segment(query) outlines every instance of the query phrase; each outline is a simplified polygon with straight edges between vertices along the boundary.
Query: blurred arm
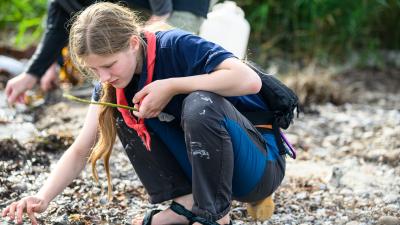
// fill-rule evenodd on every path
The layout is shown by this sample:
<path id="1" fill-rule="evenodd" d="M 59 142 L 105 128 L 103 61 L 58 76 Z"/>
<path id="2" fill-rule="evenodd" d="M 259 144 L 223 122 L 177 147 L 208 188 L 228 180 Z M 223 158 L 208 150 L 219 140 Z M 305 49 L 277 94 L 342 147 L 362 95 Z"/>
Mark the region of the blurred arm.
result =
<path id="1" fill-rule="evenodd" d="M 68 38 L 67 21 L 71 18 L 70 14 L 65 11 L 56 1 L 51 1 L 49 6 L 46 25 L 46 29 L 42 38 L 34 54 L 31 58 L 28 65 L 26 72 L 30 74 L 35 76 L 40 79 L 52 63 L 56 62 L 57 58 L 60 54 L 61 50 L 67 43 Z"/>

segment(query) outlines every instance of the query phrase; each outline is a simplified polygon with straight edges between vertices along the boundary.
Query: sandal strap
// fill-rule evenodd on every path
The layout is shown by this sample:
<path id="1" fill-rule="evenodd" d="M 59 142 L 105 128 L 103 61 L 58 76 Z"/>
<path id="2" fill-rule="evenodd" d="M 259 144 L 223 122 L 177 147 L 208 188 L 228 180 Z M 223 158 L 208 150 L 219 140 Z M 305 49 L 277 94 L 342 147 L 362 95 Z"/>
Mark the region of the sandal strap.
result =
<path id="1" fill-rule="evenodd" d="M 174 201 L 173 201 L 170 206 L 170 209 L 176 213 L 180 215 L 185 216 L 190 222 L 190 224 L 193 224 L 194 222 L 198 222 L 204 225 L 219 225 L 218 223 L 206 220 L 207 219 L 198 216 L 193 213 L 180 204 Z"/>
<path id="2" fill-rule="evenodd" d="M 142 222 L 142 225 L 151 225 L 152 220 L 153 216 L 161 211 L 162 210 L 153 210 L 147 213 L 146 214 Z"/>
<path id="3" fill-rule="evenodd" d="M 192 225 L 197 221 L 192 221 L 187 225 Z M 233 223 L 231 219 L 229 223 L 230 224 L 225 224 L 228 225 L 233 225 Z"/>

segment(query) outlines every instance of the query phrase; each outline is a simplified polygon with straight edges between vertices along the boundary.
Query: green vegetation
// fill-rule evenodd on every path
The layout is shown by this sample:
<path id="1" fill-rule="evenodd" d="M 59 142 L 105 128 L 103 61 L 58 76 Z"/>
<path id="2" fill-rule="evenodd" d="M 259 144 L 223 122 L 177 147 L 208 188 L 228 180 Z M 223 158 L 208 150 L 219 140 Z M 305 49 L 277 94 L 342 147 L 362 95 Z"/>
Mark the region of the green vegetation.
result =
<path id="1" fill-rule="evenodd" d="M 24 48 L 38 41 L 43 31 L 43 27 L 44 19 L 47 7 L 47 0 L 37 0 L 33 1 L 27 0 L 11 0 L 7 1 L 3 0 L 1 4 L 0 11 L 0 26 L 1 34 L 2 38 L 12 38 L 12 40 L 1 40 L 4 42 L 11 44 L 18 48 Z"/>
<path id="2" fill-rule="evenodd" d="M 253 54 L 262 60 L 273 57 L 278 57 L 293 60 L 307 62 L 316 58 L 321 62 L 344 59 L 351 53 L 355 51 L 368 54 L 377 50 L 385 49 L 400 50 L 400 0 L 272 0 L 237 0 L 238 5 L 243 8 L 252 28 L 251 39 Z M 33 43 L 37 42 L 42 32 L 47 5 L 47 0 L 38 0 L 34 1 L 24 0 L 2 1 L 0 12 L 0 24 L 1 36 L 13 39 L 6 41 L 18 48 L 24 48 Z"/>
<path id="3" fill-rule="evenodd" d="M 121 108 L 133 111 L 138 111 L 136 108 L 128 106 L 116 104 L 108 102 L 100 102 L 92 101 L 76 97 L 76 96 L 71 95 L 67 94 L 63 94 L 63 98 L 64 97 L 70 100 L 86 104 L 92 104 L 105 106 L 117 108 Z"/>
<path id="4" fill-rule="evenodd" d="M 325 60 L 340 59 L 354 51 L 368 53 L 382 49 L 400 50 L 400 0 L 353 0 L 349 1 L 343 0 L 238 0 L 237 4 L 243 8 L 252 28 L 252 43 L 257 43 L 258 54 L 267 54 L 262 57 L 280 57 L 294 60 L 315 59 Z"/>

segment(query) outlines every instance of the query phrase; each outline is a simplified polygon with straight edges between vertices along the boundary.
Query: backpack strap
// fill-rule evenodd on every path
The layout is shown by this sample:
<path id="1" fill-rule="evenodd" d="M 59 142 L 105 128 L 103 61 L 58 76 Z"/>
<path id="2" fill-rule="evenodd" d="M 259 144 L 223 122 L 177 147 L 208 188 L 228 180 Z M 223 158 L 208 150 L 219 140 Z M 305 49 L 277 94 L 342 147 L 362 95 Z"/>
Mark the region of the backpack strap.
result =
<path id="1" fill-rule="evenodd" d="M 151 139 L 150 135 L 145 125 L 143 117 L 137 119 L 133 116 L 129 110 L 121 108 L 118 108 L 127 126 L 135 130 L 140 138 L 141 138 L 146 148 L 150 151 L 150 147 Z M 148 32 L 144 32 L 145 36 L 147 40 L 147 77 L 145 85 L 146 85 L 152 82 L 154 70 L 155 61 L 156 47 L 156 38 L 154 33 Z M 124 105 L 128 105 L 128 104 L 123 87 L 122 89 L 116 88 L 116 94 L 117 104 Z M 139 108 L 142 101 L 142 99 L 139 103 Z"/>
<path id="2" fill-rule="evenodd" d="M 271 130 L 271 129 L 262 126 L 268 125 L 272 125 L 272 131 L 274 135 L 280 155 L 285 155 L 287 152 L 287 150 L 284 144 L 285 143 L 288 147 L 290 151 L 289 154 L 292 158 L 296 159 L 296 153 L 293 147 L 289 142 L 285 136 L 283 134 L 280 129 L 275 116 L 273 112 L 269 111 L 260 111 L 256 112 L 242 112 L 242 113 L 257 129 L 261 131 L 266 130 Z"/>

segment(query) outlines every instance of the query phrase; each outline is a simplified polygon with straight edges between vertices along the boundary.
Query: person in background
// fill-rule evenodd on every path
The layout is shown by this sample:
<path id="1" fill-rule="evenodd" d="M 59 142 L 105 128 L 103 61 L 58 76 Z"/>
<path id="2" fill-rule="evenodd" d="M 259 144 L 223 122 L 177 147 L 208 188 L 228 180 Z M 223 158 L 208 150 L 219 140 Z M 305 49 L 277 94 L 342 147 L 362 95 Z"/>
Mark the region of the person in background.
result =
<path id="1" fill-rule="evenodd" d="M 25 71 L 19 75 L 9 80 L 7 83 L 5 91 L 7 97 L 8 103 L 12 105 L 16 102 L 24 103 L 24 94 L 27 90 L 32 89 L 39 81 L 42 91 L 48 91 L 57 87 L 58 83 L 57 59 L 60 55 L 62 48 L 67 45 L 68 33 L 68 22 L 75 13 L 96 2 L 95 0 L 51 0 L 49 4 L 47 16 L 46 29 L 42 38 L 34 54 L 31 58 Z M 121 3 L 133 9 L 139 9 L 150 14 L 147 24 L 148 26 L 157 22 L 166 22 L 174 26 L 194 33 L 198 32 L 201 24 L 206 16 L 209 9 L 210 1 L 206 0 L 187 1 L 185 0 L 122 0 Z"/>
<path id="2" fill-rule="evenodd" d="M 147 192 L 151 203 L 155 204 L 172 200 L 171 206 L 163 211 L 153 210 L 144 217 L 133 218 L 132 224 L 137 225 L 185 224 L 206 225 L 232 224 L 229 213 L 233 199 L 244 202 L 259 202 L 271 195 L 282 182 L 285 171 L 285 155 L 280 155 L 272 129 L 258 129 L 241 113 L 267 111 L 268 107 L 258 94 L 262 85 L 261 80 L 255 71 L 222 47 L 188 32 L 177 29 L 153 33 L 146 30 L 138 23 L 135 14 L 127 8 L 111 3 L 104 2 L 91 5 L 78 15 L 72 25 L 69 40 L 71 57 L 78 69 L 101 81 L 93 91 L 93 101 L 108 102 L 135 107 L 137 111 L 90 104 L 83 127 L 78 137 L 61 158 L 45 183 L 37 194 L 23 198 L 12 203 L 4 209 L 2 215 L 20 223 L 25 212 L 36 225 L 35 213 L 42 213 L 48 206 L 50 201 L 54 198 L 78 176 L 89 159 L 95 179 L 97 179 L 96 161 L 103 159 L 108 183 L 108 196 L 112 197 L 112 188 L 109 161 L 115 140 L 118 136 L 136 172 Z"/>

